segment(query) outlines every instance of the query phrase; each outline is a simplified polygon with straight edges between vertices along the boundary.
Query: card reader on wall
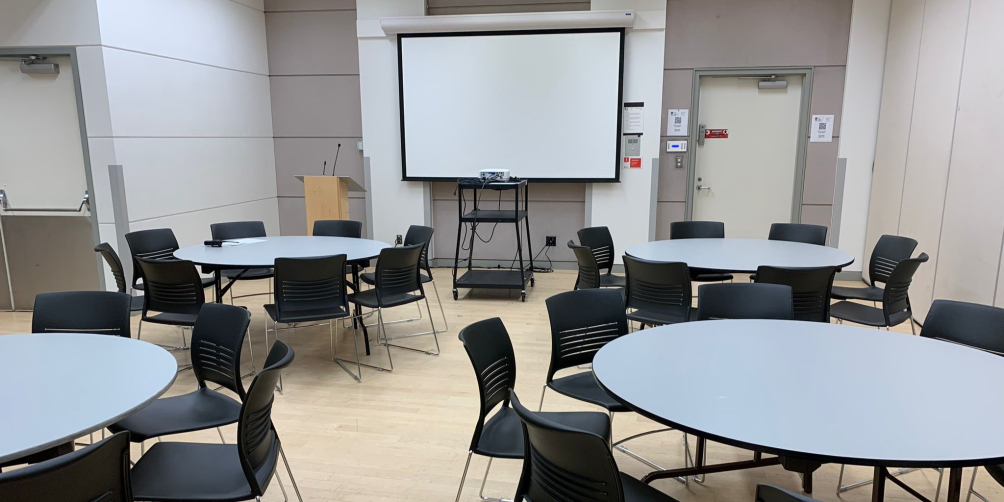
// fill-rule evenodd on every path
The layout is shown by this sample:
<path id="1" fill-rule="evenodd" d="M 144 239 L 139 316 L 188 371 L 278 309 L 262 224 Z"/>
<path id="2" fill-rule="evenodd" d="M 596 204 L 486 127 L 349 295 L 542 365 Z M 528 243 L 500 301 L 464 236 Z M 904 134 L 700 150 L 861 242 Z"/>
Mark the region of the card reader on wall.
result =
<path id="1" fill-rule="evenodd" d="M 496 181 L 507 182 L 510 177 L 510 171 L 507 169 L 483 169 L 479 171 L 479 178 L 484 181 Z"/>
<path id="2" fill-rule="evenodd" d="M 687 152 L 687 141 L 671 141 L 667 141 L 666 148 L 667 152 Z"/>

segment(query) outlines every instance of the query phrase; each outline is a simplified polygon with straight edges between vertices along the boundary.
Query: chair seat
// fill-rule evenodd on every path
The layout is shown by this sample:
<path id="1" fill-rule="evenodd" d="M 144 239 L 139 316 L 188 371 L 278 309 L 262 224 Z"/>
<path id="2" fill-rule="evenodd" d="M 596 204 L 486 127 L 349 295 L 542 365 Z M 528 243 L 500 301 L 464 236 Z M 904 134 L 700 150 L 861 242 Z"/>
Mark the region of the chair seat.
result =
<path id="1" fill-rule="evenodd" d="M 600 287 L 618 287 L 622 288 L 626 287 L 626 279 L 624 276 L 611 274 L 600 274 Z"/>
<path id="2" fill-rule="evenodd" d="M 628 320 L 637 322 L 649 326 L 659 326 L 679 323 L 688 321 L 688 316 L 693 315 L 691 312 L 696 313 L 696 310 L 688 306 L 680 306 L 678 307 L 668 307 L 664 310 L 646 310 L 644 309 L 636 310 L 627 314 Z"/>
<path id="3" fill-rule="evenodd" d="M 851 287 L 845 287 L 833 286 L 831 297 L 838 300 L 861 300 L 877 302 L 882 302 L 884 290 L 873 286 L 863 288 Z"/>
<path id="4" fill-rule="evenodd" d="M 254 268 L 252 269 L 248 269 L 240 278 L 240 280 L 252 280 L 273 278 L 274 272 L 272 268 Z M 221 272 L 223 277 L 231 280 L 238 276 L 244 269 L 226 269 Z"/>
<path id="5" fill-rule="evenodd" d="M 524 457 L 524 439 L 522 423 L 513 409 L 507 406 L 501 408 L 496 414 L 486 421 L 478 444 L 474 453 L 486 456 L 497 458 L 520 459 Z M 608 417 L 605 413 L 592 412 L 545 412 L 538 415 L 549 420 L 571 427 L 592 432 L 605 438 L 610 438 L 610 423 Z"/>
<path id="6" fill-rule="evenodd" d="M 732 274 L 724 273 L 704 272 L 694 273 L 692 269 L 691 279 L 695 282 L 720 282 L 731 281 L 735 278 Z"/>
<path id="7" fill-rule="evenodd" d="M 830 317 L 865 325 L 879 327 L 886 327 L 886 322 L 882 309 L 876 308 L 858 303 L 847 301 L 840 301 L 830 306 Z"/>
<path id="8" fill-rule="evenodd" d="M 675 499 L 640 481 L 622 472 L 621 471 L 620 475 L 624 496 L 624 502 L 677 502 Z"/>
<path id="9" fill-rule="evenodd" d="M 591 371 L 587 371 L 555 379 L 548 383 L 548 387 L 561 394 L 602 407 L 612 412 L 624 412 L 631 411 L 627 407 L 605 392 L 596 381 Z"/>
<path id="10" fill-rule="evenodd" d="M 163 313 L 158 313 L 144 316 L 142 321 L 160 324 L 179 326 L 194 327 L 197 318 L 197 314 Z"/>
<path id="11" fill-rule="evenodd" d="M 133 296 L 131 300 L 130 311 L 133 312 L 141 312 L 143 309 L 145 298 L 142 296 Z"/>
<path id="12" fill-rule="evenodd" d="M 333 308 L 287 311 L 279 315 L 274 304 L 268 304 L 263 306 L 267 314 L 274 322 L 287 323 L 320 321 L 347 317 L 350 313 L 348 310 L 340 308 Z"/>
<path id="13" fill-rule="evenodd" d="M 130 432 L 130 441 L 141 442 L 155 437 L 207 429 L 237 423 L 241 407 L 239 402 L 227 396 L 212 390 L 203 388 L 188 394 L 155 400 L 149 405 L 126 418 L 108 427 L 114 434 L 124 430 Z"/>
<path id="14" fill-rule="evenodd" d="M 425 298 L 422 294 L 405 293 L 389 295 L 382 295 L 378 301 L 375 288 L 348 295 L 349 302 L 354 303 L 367 308 L 375 309 L 379 307 L 385 308 L 397 306 L 415 302 Z"/>
<path id="15" fill-rule="evenodd" d="M 365 273 L 360 275 L 360 280 L 365 283 L 371 285 L 375 285 L 375 273 L 371 272 L 369 273 Z M 424 274 L 420 274 L 421 282 L 426 283 L 432 282 L 432 278 Z"/>
<path id="16" fill-rule="evenodd" d="M 251 500 L 255 498 L 242 467 L 236 445 L 169 442 L 160 442 L 153 445 L 137 462 L 131 471 L 132 490 L 135 500 L 154 501 L 218 501 L 222 502 Z M 274 463 L 265 472 L 274 472 Z"/>
<path id="17" fill-rule="evenodd" d="M 993 465 L 984 466 L 987 471 L 996 482 L 1004 487 L 1004 464 L 993 464 Z"/>

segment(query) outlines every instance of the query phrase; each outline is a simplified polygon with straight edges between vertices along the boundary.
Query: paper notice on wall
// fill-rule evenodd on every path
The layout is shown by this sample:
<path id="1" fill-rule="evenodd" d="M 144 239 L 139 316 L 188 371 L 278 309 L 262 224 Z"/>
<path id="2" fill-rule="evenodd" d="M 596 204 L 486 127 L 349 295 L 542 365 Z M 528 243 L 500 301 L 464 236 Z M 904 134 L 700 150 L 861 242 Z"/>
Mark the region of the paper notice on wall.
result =
<path id="1" fill-rule="evenodd" d="M 667 136 L 688 136 L 689 120 L 689 109 L 668 109 Z"/>
<path id="2" fill-rule="evenodd" d="M 644 130 L 644 103 L 624 103 L 623 123 L 622 134 L 634 134 L 641 135 Z"/>
<path id="3" fill-rule="evenodd" d="M 810 134 L 810 142 L 832 142 L 832 138 L 834 121 L 834 115 L 812 115 Z"/>

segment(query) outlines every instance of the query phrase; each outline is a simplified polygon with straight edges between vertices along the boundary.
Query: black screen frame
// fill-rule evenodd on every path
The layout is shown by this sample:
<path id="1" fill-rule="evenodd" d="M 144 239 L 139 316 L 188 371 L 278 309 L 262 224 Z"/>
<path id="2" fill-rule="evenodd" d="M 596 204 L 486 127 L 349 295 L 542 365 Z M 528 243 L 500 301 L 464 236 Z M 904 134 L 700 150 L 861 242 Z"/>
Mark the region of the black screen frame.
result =
<path id="1" fill-rule="evenodd" d="M 403 33 L 397 35 L 398 80 L 399 88 L 399 115 L 401 143 L 402 181 L 427 181 L 431 182 L 456 181 L 456 177 L 409 176 L 407 172 L 405 122 L 403 61 L 402 40 L 406 38 L 432 38 L 484 36 L 508 36 L 554 34 L 599 33 L 620 33 L 620 42 L 618 69 L 617 118 L 615 145 L 614 171 L 615 176 L 611 178 L 545 178 L 521 177 L 529 181 L 551 183 L 620 183 L 622 138 L 624 75 L 624 61 L 626 28 L 583 28 L 578 29 L 507 30 L 491 31 L 417 33 Z M 471 173 L 469 177 L 474 177 L 477 173 Z"/>

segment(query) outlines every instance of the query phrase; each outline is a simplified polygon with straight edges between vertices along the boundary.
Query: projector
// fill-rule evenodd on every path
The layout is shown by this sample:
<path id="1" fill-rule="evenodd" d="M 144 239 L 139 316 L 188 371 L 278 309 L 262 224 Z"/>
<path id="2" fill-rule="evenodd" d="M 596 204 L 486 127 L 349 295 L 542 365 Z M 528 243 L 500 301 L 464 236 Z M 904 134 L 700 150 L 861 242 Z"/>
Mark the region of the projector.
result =
<path id="1" fill-rule="evenodd" d="M 507 182 L 510 177 L 510 171 L 507 169 L 483 169 L 479 171 L 479 178 L 484 181 L 494 181 Z"/>

